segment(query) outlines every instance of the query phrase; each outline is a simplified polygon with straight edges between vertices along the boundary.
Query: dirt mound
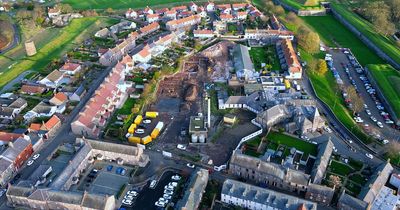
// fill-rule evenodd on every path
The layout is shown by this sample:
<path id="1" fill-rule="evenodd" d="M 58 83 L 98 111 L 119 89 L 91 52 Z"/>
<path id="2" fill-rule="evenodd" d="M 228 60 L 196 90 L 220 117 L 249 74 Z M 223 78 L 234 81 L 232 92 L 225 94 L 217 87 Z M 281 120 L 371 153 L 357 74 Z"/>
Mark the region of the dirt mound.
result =
<path id="1" fill-rule="evenodd" d="M 185 100 L 188 101 L 194 101 L 196 98 L 198 94 L 197 86 L 192 84 L 189 84 L 189 85 L 185 93 Z"/>

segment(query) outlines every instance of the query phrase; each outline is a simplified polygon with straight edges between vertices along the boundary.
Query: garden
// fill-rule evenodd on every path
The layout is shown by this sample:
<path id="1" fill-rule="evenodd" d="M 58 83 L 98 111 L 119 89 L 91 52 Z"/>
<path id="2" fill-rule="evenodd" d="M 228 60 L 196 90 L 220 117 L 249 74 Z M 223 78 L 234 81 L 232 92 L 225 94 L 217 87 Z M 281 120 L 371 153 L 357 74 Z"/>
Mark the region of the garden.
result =
<path id="1" fill-rule="evenodd" d="M 279 59 L 275 50 L 274 46 L 266 46 L 264 47 L 252 47 L 249 51 L 250 56 L 252 60 L 256 71 L 263 71 L 265 67 L 268 70 L 276 70 L 281 71 Z M 262 63 L 266 64 L 266 65 L 263 69 L 262 64 Z"/>

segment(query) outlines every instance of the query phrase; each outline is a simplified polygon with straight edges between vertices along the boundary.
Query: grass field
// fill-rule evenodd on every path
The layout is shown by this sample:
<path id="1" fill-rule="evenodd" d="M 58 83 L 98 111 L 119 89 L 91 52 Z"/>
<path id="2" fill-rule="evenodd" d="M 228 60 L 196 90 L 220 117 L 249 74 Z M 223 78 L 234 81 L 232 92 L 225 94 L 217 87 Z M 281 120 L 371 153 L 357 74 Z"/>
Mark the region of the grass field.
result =
<path id="1" fill-rule="evenodd" d="M 317 155 L 317 146 L 315 145 L 302 140 L 291 136 L 286 135 L 282 133 L 272 131 L 268 134 L 267 139 L 270 142 L 285 145 L 288 147 L 295 147 L 297 150 L 302 151 L 306 154 L 309 154 L 315 156 Z"/>
<path id="2" fill-rule="evenodd" d="M 282 2 L 291 7 L 297 10 L 311 9 L 313 8 L 317 9 L 321 8 L 319 4 L 319 0 L 282 0 Z"/>
<path id="3" fill-rule="evenodd" d="M 43 71 L 44 69 L 52 60 L 60 58 L 60 56 L 75 45 L 81 42 L 101 27 L 115 21 L 116 20 L 111 19 L 101 18 L 82 18 L 73 20 L 69 25 L 59 31 L 59 33 L 52 40 L 48 40 L 46 44 L 39 50 L 37 54 L 31 57 L 23 59 L 17 62 L 10 68 L 3 72 L 1 76 L 0 87 L 4 86 L 7 83 L 16 77 L 23 72 L 27 70 L 39 71 Z"/>
<path id="4" fill-rule="evenodd" d="M 344 176 L 346 176 L 352 172 L 353 172 L 353 169 L 349 166 L 343 163 L 333 160 L 331 163 L 330 168 L 331 172 Z"/>
<path id="5" fill-rule="evenodd" d="M 350 48 L 357 58 L 362 65 L 371 64 L 381 64 L 385 63 L 384 61 L 365 45 L 362 41 L 331 15 L 325 16 L 314 16 L 300 17 L 318 33 L 322 41 L 327 45 L 331 47 L 345 47 Z"/>
<path id="6" fill-rule="evenodd" d="M 334 3 L 331 3 L 332 7 L 357 29 L 367 37 L 376 45 L 390 57 L 398 63 L 400 64 L 400 48 L 396 46 L 396 45 L 393 40 L 390 39 L 376 32 L 373 27 L 372 24 L 356 15 L 356 14 L 350 11 L 345 7 L 342 5 Z"/>
<path id="7" fill-rule="evenodd" d="M 110 8 L 117 9 L 138 8 L 142 8 L 148 6 L 160 7 L 167 4 L 173 5 L 178 4 L 190 3 L 192 0 L 149 0 L 145 1 L 139 0 L 64 0 L 63 2 L 71 5 L 75 9 L 105 9 Z M 241 0 L 218 0 L 214 2 L 241 2 Z M 201 1 L 196 1 L 196 3 L 206 3 L 208 0 L 199 0 Z"/>
<path id="8" fill-rule="evenodd" d="M 269 64 L 272 66 L 272 70 L 281 70 L 279 63 L 279 60 L 275 50 L 273 46 L 269 46 L 265 47 L 252 47 L 249 51 L 250 56 L 253 62 L 254 66 L 257 71 L 261 71 L 262 70 L 261 63 Z"/>
<path id="9" fill-rule="evenodd" d="M 375 79 L 375 80 L 385 96 L 385 98 L 389 101 L 390 105 L 398 117 L 399 115 L 400 117 L 400 73 L 394 69 L 389 65 L 368 65 L 367 67 Z"/>

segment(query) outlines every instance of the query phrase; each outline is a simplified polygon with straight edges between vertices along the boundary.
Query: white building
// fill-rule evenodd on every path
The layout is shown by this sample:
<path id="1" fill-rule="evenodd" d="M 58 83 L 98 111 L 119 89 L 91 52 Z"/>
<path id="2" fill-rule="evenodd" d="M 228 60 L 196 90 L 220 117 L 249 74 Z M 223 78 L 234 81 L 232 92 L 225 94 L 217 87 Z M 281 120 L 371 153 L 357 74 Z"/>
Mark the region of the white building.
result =
<path id="1" fill-rule="evenodd" d="M 390 179 L 389 183 L 393 185 L 394 186 L 399 189 L 400 187 L 400 175 L 395 173 L 393 173 L 390 178 Z"/>
<path id="2" fill-rule="evenodd" d="M 396 210 L 400 208 L 399 194 L 397 196 L 393 190 L 385 186 L 383 186 L 381 190 L 379 192 L 371 206 L 371 210 Z"/>
<path id="3" fill-rule="evenodd" d="M 226 179 L 224 183 L 222 188 L 221 195 L 221 201 L 227 204 L 229 204 L 252 210 L 264 210 L 281 209 L 296 210 L 300 209 L 309 210 L 317 210 L 317 204 L 313 202 L 289 195 L 277 192 L 272 190 L 251 185 L 230 179 Z"/>

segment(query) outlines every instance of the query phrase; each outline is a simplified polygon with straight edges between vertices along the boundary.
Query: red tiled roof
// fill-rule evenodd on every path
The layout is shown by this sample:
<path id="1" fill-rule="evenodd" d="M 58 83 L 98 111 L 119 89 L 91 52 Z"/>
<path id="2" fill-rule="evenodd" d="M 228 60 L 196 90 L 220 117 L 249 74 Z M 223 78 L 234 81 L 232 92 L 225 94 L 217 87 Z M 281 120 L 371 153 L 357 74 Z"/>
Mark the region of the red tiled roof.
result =
<path id="1" fill-rule="evenodd" d="M 157 22 L 153 22 L 155 23 L 152 23 L 148 25 L 141 28 L 140 30 L 142 33 L 146 33 L 150 31 L 154 30 L 159 27 L 159 24 Z"/>
<path id="2" fill-rule="evenodd" d="M 48 11 L 48 13 L 59 13 L 60 11 L 60 9 L 58 8 L 49 8 Z"/>
<path id="3" fill-rule="evenodd" d="M 45 123 L 45 127 L 50 130 L 51 129 L 59 123 L 62 121 L 55 115 L 54 115 Z"/>
<path id="4" fill-rule="evenodd" d="M 288 39 L 284 39 L 283 41 L 282 39 L 282 49 L 284 53 L 286 62 L 289 68 L 289 71 L 293 73 L 301 72 L 301 66 L 296 54 L 293 48 L 292 42 Z"/>
<path id="5" fill-rule="evenodd" d="M 245 11 L 241 12 L 239 12 L 238 11 L 237 16 L 247 16 L 247 12 Z"/>
<path id="6" fill-rule="evenodd" d="M 24 85 L 21 88 L 21 92 L 31 94 L 43 93 L 45 90 L 45 88 L 40 86 Z"/>
<path id="7" fill-rule="evenodd" d="M 230 14 L 221 14 L 220 17 L 221 20 L 232 19 L 233 19 L 233 16 Z"/>
<path id="8" fill-rule="evenodd" d="M 144 58 L 150 55 L 150 53 L 147 45 L 146 47 L 143 48 L 138 54 L 142 57 Z"/>
<path id="9" fill-rule="evenodd" d="M 218 9 L 230 9 L 231 7 L 231 5 L 229 4 L 220 4 L 216 6 Z"/>
<path id="10" fill-rule="evenodd" d="M 177 6 L 172 8 L 172 10 L 178 10 L 176 11 L 181 10 L 187 10 L 187 6 L 181 5 L 183 6 Z"/>
<path id="11" fill-rule="evenodd" d="M 200 17 L 197 15 L 193 15 L 191 16 L 180 19 L 169 21 L 168 20 L 167 25 L 178 25 L 188 22 L 192 21 Z"/>
<path id="12" fill-rule="evenodd" d="M 79 66 L 80 68 L 80 64 L 72 63 L 66 63 L 62 66 L 61 70 L 70 71 L 75 71 Z"/>
<path id="13" fill-rule="evenodd" d="M 194 30 L 194 32 L 192 33 L 197 34 L 213 34 L 213 31 L 211 30 Z"/>
<path id="14" fill-rule="evenodd" d="M 61 92 L 57 92 L 59 93 L 55 94 L 53 98 L 54 98 L 60 101 L 61 102 L 65 102 L 66 101 L 68 97 L 63 93 Z"/>
<path id="15" fill-rule="evenodd" d="M 0 131 L 0 141 L 13 141 L 20 137 L 23 137 L 23 134 L 19 134 L 13 133 L 4 132 Z"/>
<path id="16" fill-rule="evenodd" d="M 145 17 L 147 17 L 147 19 L 157 18 L 160 16 L 157 14 L 149 14 Z"/>
<path id="17" fill-rule="evenodd" d="M 29 128 L 30 130 L 39 131 L 41 127 L 41 124 L 39 123 L 31 123 L 31 124 Z"/>

